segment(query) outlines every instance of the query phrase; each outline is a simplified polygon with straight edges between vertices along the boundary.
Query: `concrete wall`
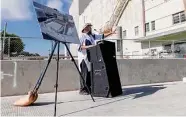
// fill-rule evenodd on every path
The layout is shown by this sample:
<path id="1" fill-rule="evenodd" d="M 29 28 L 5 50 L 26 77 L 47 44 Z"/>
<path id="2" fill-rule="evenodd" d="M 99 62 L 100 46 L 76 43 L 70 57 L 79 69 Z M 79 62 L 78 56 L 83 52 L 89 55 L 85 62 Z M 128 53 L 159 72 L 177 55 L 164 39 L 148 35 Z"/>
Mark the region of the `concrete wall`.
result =
<path id="1" fill-rule="evenodd" d="M 174 81 L 178 81 L 182 80 L 183 77 L 186 77 L 186 60 L 152 60 L 148 60 L 142 59 L 144 60 L 118 60 L 118 70 L 119 68 L 120 77 L 122 85 L 133 85 L 151 83 L 165 82 Z M 32 90 L 42 70 L 46 63 L 46 61 L 2 61 L 1 78 L 1 96 L 16 95 L 25 94 L 30 90 Z M 79 76 L 72 62 L 68 60 L 61 60 L 60 63 L 59 82 L 59 86 L 58 91 L 64 91 L 75 90 L 79 89 Z M 55 91 L 54 87 L 56 75 L 56 61 L 53 60 L 50 65 L 48 70 L 39 90 L 40 93 L 53 92 Z"/>
<path id="2" fill-rule="evenodd" d="M 130 0 L 128 4 L 122 15 L 120 20 L 118 24 L 120 26 L 122 26 L 122 31 L 126 31 L 126 37 L 123 38 L 125 39 L 129 39 L 123 41 L 123 54 L 125 55 L 130 54 L 128 55 L 132 55 L 133 52 L 138 51 L 141 55 L 141 43 L 137 43 L 132 40 L 132 39 L 136 39 L 142 37 L 143 37 L 143 15 L 142 0 Z M 140 27 L 138 28 L 139 34 L 137 35 L 135 35 L 135 28 L 136 26 Z"/>
<path id="3" fill-rule="evenodd" d="M 137 84 L 154 83 L 171 81 L 177 81 L 182 80 L 183 77 L 186 76 L 186 60 L 156 60 L 146 59 L 148 60 L 143 59 L 141 60 L 122 60 L 118 61 L 118 64 L 121 80 L 122 85 L 133 85 Z"/>
<path id="4" fill-rule="evenodd" d="M 185 13 L 186 11 L 186 0 L 183 0 L 184 5 L 185 9 Z"/>
<path id="5" fill-rule="evenodd" d="M 9 61 L 2 61 L 1 78 L 3 78 L 1 84 L 1 94 L 2 96 L 7 95 L 15 95 L 24 94 L 30 90 L 32 90 L 36 83 L 36 82 L 40 75 L 43 69 L 46 64 L 46 61 L 15 61 L 17 62 Z M 60 65 L 59 70 L 60 68 L 59 81 L 59 91 L 73 90 L 78 89 L 79 85 L 78 80 L 79 82 L 79 78 L 74 66 L 74 64 L 70 61 L 66 60 L 62 60 L 61 62 L 60 60 Z M 44 78 L 39 92 L 55 92 L 54 87 L 56 75 L 56 62 L 57 61 L 53 60 L 50 65 L 45 77 Z"/>
<path id="6" fill-rule="evenodd" d="M 142 4 L 142 0 L 130 0 L 126 8 L 123 13 L 118 25 L 123 27 L 123 31 L 126 30 L 126 34 L 127 33 L 125 38 L 128 39 L 135 39 L 141 37 L 143 37 L 143 15 L 142 17 L 143 11 Z M 135 27 L 138 26 L 139 34 L 137 35 L 135 35 Z"/>

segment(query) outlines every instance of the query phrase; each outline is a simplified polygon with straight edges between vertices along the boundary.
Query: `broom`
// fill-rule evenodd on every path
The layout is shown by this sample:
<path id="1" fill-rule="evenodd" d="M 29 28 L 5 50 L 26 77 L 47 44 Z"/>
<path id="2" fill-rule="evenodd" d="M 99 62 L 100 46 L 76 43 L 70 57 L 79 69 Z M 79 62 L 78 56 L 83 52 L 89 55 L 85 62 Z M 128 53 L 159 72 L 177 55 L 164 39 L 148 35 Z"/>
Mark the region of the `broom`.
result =
<path id="1" fill-rule="evenodd" d="M 20 100 L 15 101 L 13 105 L 16 106 L 28 106 L 32 104 L 36 101 L 38 97 L 38 93 L 37 93 L 39 88 L 41 84 L 45 74 L 50 63 L 52 58 L 52 56 L 54 53 L 55 49 L 57 45 L 57 43 L 55 43 L 55 44 L 52 51 L 47 63 L 47 64 L 44 70 L 40 76 L 33 90 L 28 92 L 28 95 L 24 97 L 19 99 Z"/>
<path id="2" fill-rule="evenodd" d="M 42 74 L 39 79 L 37 83 L 36 84 L 36 85 L 33 90 L 28 92 L 28 95 L 24 97 L 19 99 L 20 100 L 15 101 L 13 105 L 16 106 L 28 106 L 32 104 L 36 101 L 38 97 L 38 93 L 37 92 L 39 88 L 39 87 L 41 84 L 42 80 L 44 76 L 43 74 Z"/>

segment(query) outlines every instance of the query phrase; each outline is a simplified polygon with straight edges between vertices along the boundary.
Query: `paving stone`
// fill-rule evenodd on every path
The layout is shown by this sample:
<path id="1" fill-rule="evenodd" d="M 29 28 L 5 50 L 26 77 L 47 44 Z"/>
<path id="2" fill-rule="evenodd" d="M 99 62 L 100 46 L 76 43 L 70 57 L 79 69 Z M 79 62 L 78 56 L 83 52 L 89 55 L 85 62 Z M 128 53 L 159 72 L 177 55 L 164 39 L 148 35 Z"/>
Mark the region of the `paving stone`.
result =
<path id="1" fill-rule="evenodd" d="M 146 85 L 134 86 L 126 86 L 122 88 L 124 88 L 124 92 L 122 96 L 112 98 L 108 98 L 96 97 L 94 103 L 91 99 L 89 95 L 79 95 L 78 91 L 64 92 L 58 92 L 57 116 L 97 116 L 113 116 L 117 115 L 124 116 L 126 115 L 131 116 L 135 115 L 142 116 L 147 116 L 145 115 L 151 116 L 156 115 L 167 116 L 171 115 L 172 116 L 177 116 L 182 115 L 186 116 L 186 83 L 180 82 L 174 82 L 170 83 L 163 83 Z M 1 115 L 4 116 L 53 116 L 54 112 L 54 99 L 55 93 L 48 93 L 46 94 L 40 94 L 38 99 L 34 105 L 27 107 L 16 107 L 11 104 L 22 96 L 1 97 Z"/>

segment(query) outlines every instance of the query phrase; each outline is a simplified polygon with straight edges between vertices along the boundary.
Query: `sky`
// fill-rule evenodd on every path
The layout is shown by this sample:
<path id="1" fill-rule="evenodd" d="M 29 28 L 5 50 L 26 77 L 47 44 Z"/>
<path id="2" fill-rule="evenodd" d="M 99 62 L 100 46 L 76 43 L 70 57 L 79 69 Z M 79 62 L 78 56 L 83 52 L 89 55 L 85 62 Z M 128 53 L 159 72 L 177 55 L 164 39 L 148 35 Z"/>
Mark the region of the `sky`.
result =
<path id="1" fill-rule="evenodd" d="M 25 51 L 27 51 L 33 53 L 38 53 L 41 55 L 48 55 L 49 51 L 49 50 L 51 47 L 51 41 L 46 40 L 42 39 L 42 36 L 40 31 L 39 24 L 38 24 L 34 8 L 33 9 L 32 2 L 33 0 L 1 0 L 1 32 L 3 29 L 6 21 L 7 23 L 7 30 L 5 30 L 9 33 L 13 33 L 21 37 L 38 37 L 36 38 L 21 38 L 23 42 L 25 45 Z M 35 1 L 50 7 L 58 9 L 60 12 L 64 12 L 68 13 L 72 0 L 34 0 Z M 61 49 L 62 54 L 64 49 L 62 46 Z"/>

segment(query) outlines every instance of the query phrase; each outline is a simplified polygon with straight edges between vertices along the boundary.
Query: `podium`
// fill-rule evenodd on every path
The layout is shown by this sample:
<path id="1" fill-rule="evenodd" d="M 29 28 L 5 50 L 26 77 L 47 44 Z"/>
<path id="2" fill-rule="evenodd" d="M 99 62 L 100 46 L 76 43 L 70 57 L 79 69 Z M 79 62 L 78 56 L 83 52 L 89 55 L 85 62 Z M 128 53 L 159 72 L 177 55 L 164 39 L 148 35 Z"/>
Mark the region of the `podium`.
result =
<path id="1" fill-rule="evenodd" d="M 122 94 L 122 90 L 121 85 L 119 74 L 116 60 L 115 43 L 113 42 L 102 40 L 104 41 L 99 41 L 97 45 L 88 49 L 87 52 L 89 61 L 91 62 L 91 69 L 92 67 L 91 74 L 91 92 L 93 96 L 98 97 L 114 97 Z"/>

